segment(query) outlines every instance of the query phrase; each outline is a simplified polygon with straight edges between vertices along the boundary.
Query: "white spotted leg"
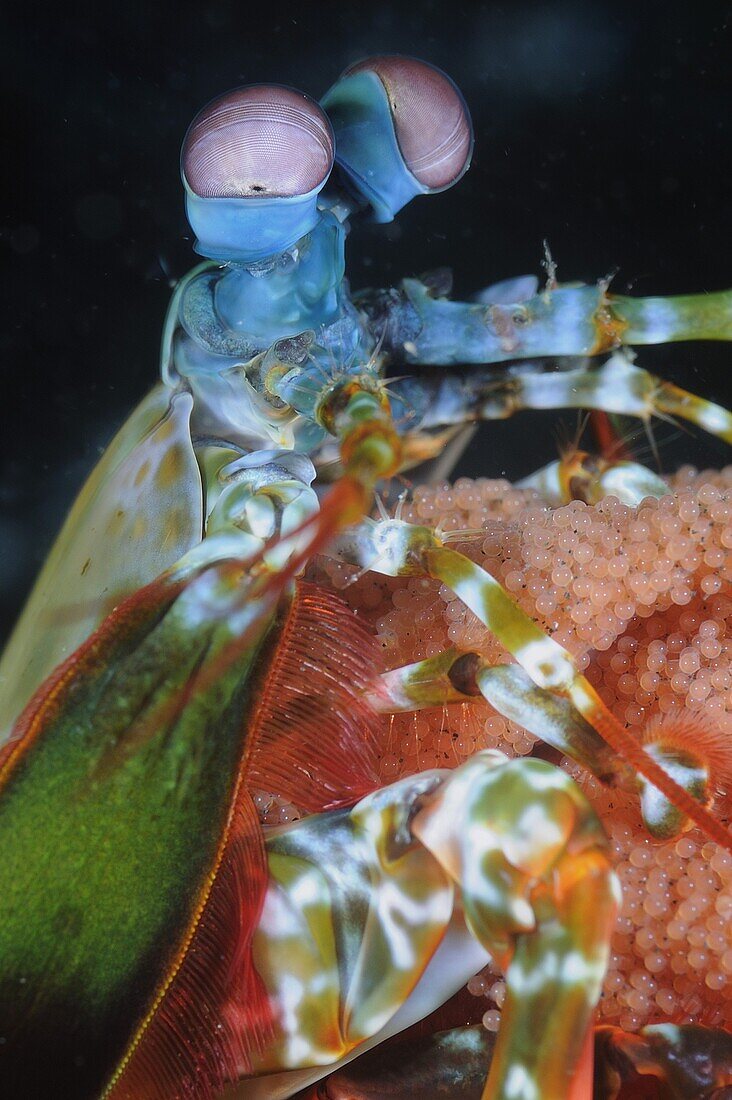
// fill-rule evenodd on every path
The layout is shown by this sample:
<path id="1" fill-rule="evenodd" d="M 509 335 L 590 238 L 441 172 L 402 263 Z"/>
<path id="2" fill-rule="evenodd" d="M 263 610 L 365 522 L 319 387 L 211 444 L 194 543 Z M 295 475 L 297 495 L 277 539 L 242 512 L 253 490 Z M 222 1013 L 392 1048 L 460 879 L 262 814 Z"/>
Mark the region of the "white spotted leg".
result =
<path id="1" fill-rule="evenodd" d="M 266 838 L 270 883 L 254 941 L 255 964 L 275 1011 L 275 1034 L 253 1067 L 260 1080 L 248 1080 L 241 1097 L 287 1097 L 424 1016 L 457 992 L 492 956 L 506 971 L 508 995 L 484 1098 L 567 1100 L 604 975 L 619 893 L 602 828 L 581 791 L 566 774 L 540 760 L 512 760 L 494 751 L 480 753 L 455 771 L 430 771 L 375 792 L 350 809 L 318 815 L 272 832 Z"/>
<path id="2" fill-rule="evenodd" d="M 578 787 L 562 772 L 537 759 L 509 760 L 496 751 L 480 752 L 456 772 L 415 817 L 410 827 L 459 885 L 467 926 L 504 970 L 507 989 L 498 1038 L 482 1100 L 564 1100 L 581 1094 L 573 1089 L 580 1062 L 586 1067 L 594 1012 L 606 970 L 610 938 L 621 895 L 610 863 L 607 840 L 597 819 Z"/>
<path id="3" fill-rule="evenodd" d="M 732 442 L 732 414 L 722 406 L 684 390 L 635 365 L 631 354 L 619 348 L 607 359 L 595 365 L 586 363 L 572 369 L 548 370 L 546 362 L 540 360 L 515 365 L 499 373 L 492 367 L 469 367 L 459 370 L 443 366 L 431 371 L 394 380 L 389 386 L 395 418 L 406 418 L 411 430 L 420 430 L 460 423 L 505 419 L 525 410 L 584 409 L 635 417 L 648 424 L 655 418 L 684 420 L 728 443 Z M 462 352 L 461 344 L 454 345 Z"/>
<path id="4" fill-rule="evenodd" d="M 536 686 L 529 675 L 517 664 L 493 665 L 478 653 L 461 651 L 451 647 L 432 657 L 390 670 L 378 676 L 367 696 L 369 705 L 377 712 L 388 714 L 421 710 L 484 699 L 498 712 L 558 751 L 579 763 L 608 785 L 636 790 L 638 784 L 635 772 L 613 751 L 592 726 L 568 700 Z"/>
<path id="5" fill-rule="evenodd" d="M 351 563 L 390 576 L 411 575 L 432 577 L 451 589 L 478 618 L 522 668 L 536 688 L 570 704 L 572 720 L 581 719 L 635 772 L 642 787 L 642 806 L 645 824 L 657 836 L 665 838 L 683 829 L 687 817 L 726 850 L 732 851 L 732 835 L 710 811 L 715 778 L 699 767 L 699 760 L 679 762 L 673 753 L 654 746 L 648 751 L 622 726 L 584 675 L 579 672 L 571 654 L 550 636 L 526 613 L 492 575 L 462 554 L 444 545 L 432 529 L 395 520 L 367 521 L 336 538 L 328 551 Z"/>

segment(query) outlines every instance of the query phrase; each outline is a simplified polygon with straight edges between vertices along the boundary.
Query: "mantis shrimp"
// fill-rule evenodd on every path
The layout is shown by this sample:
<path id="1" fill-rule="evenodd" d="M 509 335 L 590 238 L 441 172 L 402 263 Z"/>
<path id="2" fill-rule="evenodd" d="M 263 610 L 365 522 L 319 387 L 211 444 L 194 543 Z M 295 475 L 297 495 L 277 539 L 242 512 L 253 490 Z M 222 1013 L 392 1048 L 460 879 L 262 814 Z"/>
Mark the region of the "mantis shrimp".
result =
<path id="1" fill-rule="evenodd" d="M 456 86 L 435 67 L 411 58 L 378 55 L 350 67 L 318 103 L 280 84 L 239 87 L 204 106 L 185 136 L 181 163 L 188 217 L 204 260 L 176 287 L 163 333 L 160 383 L 134 411 L 94 470 L 65 523 L 6 650 L 0 670 L 0 716 L 9 737 L 0 757 L 0 1079 L 5 1095 L 151 1100 L 171 1098 L 386 1095 L 361 1089 L 345 1063 L 432 1013 L 491 959 L 506 974 L 506 1004 L 496 1042 L 470 1029 L 431 1038 L 419 1048 L 417 1077 L 396 1053 L 403 1096 L 424 1092 L 433 1072 L 459 1095 L 580 1100 L 592 1090 L 593 1014 L 605 973 L 619 893 L 604 831 L 580 787 L 546 760 L 483 750 L 455 769 L 430 769 L 381 787 L 378 774 L 384 714 L 480 696 L 605 781 L 632 791 L 651 835 L 666 839 L 694 823 L 727 852 L 732 840 L 713 809 L 719 779 L 704 757 L 660 737 L 644 747 L 627 732 L 571 657 L 494 577 L 434 529 L 370 507 L 377 486 L 458 446 L 464 425 L 533 409 L 579 408 L 626 416 L 683 418 L 730 443 L 732 415 L 636 366 L 628 347 L 669 341 L 732 338 L 732 292 L 662 299 L 612 296 L 605 280 L 592 287 L 509 279 L 466 302 L 451 301 L 443 272 L 403 280 L 397 289 L 351 294 L 344 274 L 348 218 L 364 211 L 386 223 L 411 199 L 455 185 L 473 152 L 469 113 Z M 343 600 L 302 572 L 320 555 L 384 576 L 432 578 L 453 591 L 515 663 L 492 665 L 473 652 L 448 651 L 376 676 L 373 637 Z M 605 1032 L 596 1042 L 600 1068 L 652 1062 L 665 1081 L 701 1051 L 713 1065 L 704 1086 L 724 1085 L 730 1057 L 723 1036 L 649 1031 L 633 1040 Z M 636 501 L 665 493 L 665 484 L 632 461 L 598 463 L 585 459 L 536 476 L 541 486 Z M 254 795 L 273 791 L 303 815 L 286 825 L 262 827 Z M 364 1073 L 389 1073 L 390 1062 L 374 1052 Z"/>

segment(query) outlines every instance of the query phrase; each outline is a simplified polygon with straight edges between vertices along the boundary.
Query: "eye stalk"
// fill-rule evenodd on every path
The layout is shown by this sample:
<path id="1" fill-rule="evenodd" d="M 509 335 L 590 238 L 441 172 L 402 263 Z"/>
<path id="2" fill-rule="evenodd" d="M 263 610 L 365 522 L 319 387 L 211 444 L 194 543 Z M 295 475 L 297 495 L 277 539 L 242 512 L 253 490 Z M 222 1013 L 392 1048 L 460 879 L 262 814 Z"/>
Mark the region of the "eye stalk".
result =
<path id="1" fill-rule="evenodd" d="M 400 55 L 378 55 L 359 62 L 348 68 L 321 101 L 331 120 L 336 138 L 336 159 L 359 198 L 371 204 L 376 221 L 389 222 L 400 209 L 416 195 L 446 190 L 459 180 L 469 166 L 473 145 L 472 125 L 468 109 L 458 88 L 441 70 L 426 62 Z"/>
<path id="2" fill-rule="evenodd" d="M 281 85 L 259 85 L 240 87 L 214 99 L 199 112 L 186 133 L 181 155 L 181 172 L 186 192 L 187 217 L 197 236 L 197 251 L 214 259 L 254 262 L 282 251 L 313 229 L 318 219 L 317 198 L 333 167 L 334 141 L 329 120 L 318 104 L 305 94 Z"/>

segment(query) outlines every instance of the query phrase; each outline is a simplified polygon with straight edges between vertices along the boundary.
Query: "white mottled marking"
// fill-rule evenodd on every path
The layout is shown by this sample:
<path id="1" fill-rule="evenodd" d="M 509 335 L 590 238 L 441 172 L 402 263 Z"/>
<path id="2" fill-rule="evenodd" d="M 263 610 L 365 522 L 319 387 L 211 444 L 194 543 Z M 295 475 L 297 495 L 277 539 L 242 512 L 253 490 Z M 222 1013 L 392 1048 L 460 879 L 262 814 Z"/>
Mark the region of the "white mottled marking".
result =
<path id="1" fill-rule="evenodd" d="M 729 431 L 732 426 L 732 418 L 727 411 L 712 403 L 705 403 L 698 415 L 698 423 L 707 430 L 712 433 Z"/>
<path id="2" fill-rule="evenodd" d="M 515 649 L 514 655 L 519 663 L 523 666 L 537 686 L 546 689 L 567 688 L 576 676 L 576 669 L 568 653 L 550 638 L 532 641 Z"/>
<path id="3" fill-rule="evenodd" d="M 288 891 L 291 898 L 296 907 L 300 910 L 316 904 L 328 904 L 329 898 L 326 890 L 322 888 L 322 881 L 318 872 L 314 869 L 311 871 L 302 873 L 295 882 L 290 884 Z"/>
<path id="4" fill-rule="evenodd" d="M 511 1066 L 506 1077 L 505 1090 L 505 1097 L 509 1100 L 539 1100 L 539 1092 L 535 1082 L 525 1067 L 519 1064 Z"/>
<path id="5" fill-rule="evenodd" d="M 530 837 L 540 837 L 543 846 L 560 844 L 564 835 L 564 830 L 548 816 L 543 806 L 534 804 L 527 807 L 518 818 L 516 825 L 518 831 Z"/>

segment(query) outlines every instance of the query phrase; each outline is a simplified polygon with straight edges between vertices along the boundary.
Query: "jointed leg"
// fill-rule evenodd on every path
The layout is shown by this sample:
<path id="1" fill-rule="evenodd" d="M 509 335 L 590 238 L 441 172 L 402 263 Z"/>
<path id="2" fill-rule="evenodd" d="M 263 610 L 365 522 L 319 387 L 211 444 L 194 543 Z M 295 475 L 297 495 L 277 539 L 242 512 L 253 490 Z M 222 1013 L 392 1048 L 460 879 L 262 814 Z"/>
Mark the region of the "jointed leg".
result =
<path id="1" fill-rule="evenodd" d="M 596 355 L 624 345 L 639 345 L 703 339 L 732 340 L 732 291 L 664 298 L 634 298 L 608 294 L 606 281 L 590 286 L 548 288 L 527 300 L 516 303 L 466 303 L 435 296 L 433 289 L 416 279 L 404 279 L 398 290 L 363 293 L 357 303 L 368 314 L 372 330 L 383 335 L 385 350 L 394 361 L 416 364 L 495 363 L 540 356 L 573 356 Z"/>
<path id="2" fill-rule="evenodd" d="M 573 1076 L 583 1048 L 604 976 L 619 893 L 610 865 L 605 837 L 589 806 L 562 773 L 539 760 L 508 760 L 497 752 L 483 752 L 457 770 L 416 815 L 410 827 L 460 886 L 468 927 L 505 970 L 507 993 L 499 1036 L 483 1098 L 514 1097 L 520 1100 L 564 1100 L 570 1093 Z"/>
<path id="3" fill-rule="evenodd" d="M 427 772 L 373 793 L 350 810 L 315 816 L 273 834 L 267 841 L 270 884 L 255 939 L 255 963 L 275 1010 L 275 1037 L 255 1067 L 255 1072 L 299 1071 L 288 1080 L 299 1088 L 323 1074 L 325 1066 L 349 1058 L 428 1013 L 457 991 L 491 954 L 507 971 L 507 1019 L 499 1034 L 493 1070 L 484 1093 L 485 1098 L 542 1096 L 548 1100 L 565 1100 L 604 975 L 610 934 L 618 898 L 604 834 L 585 797 L 567 775 L 539 760 L 510 760 L 498 752 L 483 752 L 453 772 Z M 541 1083 L 541 1092 L 511 1091 L 511 1081 Z M 536 1044 L 534 1031 L 546 1033 L 548 1041 Z"/>
<path id="4" fill-rule="evenodd" d="M 481 420 L 505 419 L 524 409 L 543 410 L 567 408 L 590 409 L 636 417 L 648 423 L 655 416 L 685 420 L 727 442 L 732 442 L 732 414 L 721 406 L 694 395 L 634 365 L 627 353 L 617 350 L 605 363 L 548 371 L 546 363 L 514 365 L 499 373 L 493 368 L 477 367 L 413 375 L 389 383 L 395 418 L 403 421 L 407 428 L 424 429 L 442 425 Z"/>
<path id="5" fill-rule="evenodd" d="M 623 759 L 614 752 L 568 700 L 536 686 L 528 674 L 517 664 L 491 665 L 477 653 L 448 649 L 437 656 L 389 671 L 378 678 L 369 696 L 369 703 L 377 712 L 390 713 L 418 710 L 453 703 L 464 703 L 481 696 L 498 712 L 585 767 L 603 781 L 635 788 L 636 776 Z"/>
<path id="6" fill-rule="evenodd" d="M 647 752 L 621 725 L 586 678 L 578 670 L 570 653 L 545 633 L 488 572 L 463 555 L 443 545 L 432 530 L 393 519 L 366 523 L 345 533 L 330 548 L 344 560 L 389 576 L 412 575 L 433 577 L 453 590 L 523 668 L 536 686 L 570 702 L 575 711 L 638 773 L 643 785 L 642 803 L 647 826 L 657 835 L 667 837 L 682 828 L 684 814 L 727 850 L 732 850 L 732 837 L 704 806 L 711 796 L 713 780 L 708 774 L 700 779 L 699 768 L 679 768 L 674 753 L 666 760 L 660 747 L 652 746 Z"/>

